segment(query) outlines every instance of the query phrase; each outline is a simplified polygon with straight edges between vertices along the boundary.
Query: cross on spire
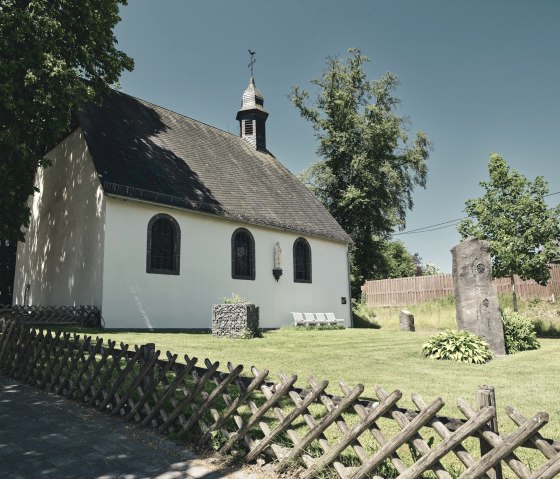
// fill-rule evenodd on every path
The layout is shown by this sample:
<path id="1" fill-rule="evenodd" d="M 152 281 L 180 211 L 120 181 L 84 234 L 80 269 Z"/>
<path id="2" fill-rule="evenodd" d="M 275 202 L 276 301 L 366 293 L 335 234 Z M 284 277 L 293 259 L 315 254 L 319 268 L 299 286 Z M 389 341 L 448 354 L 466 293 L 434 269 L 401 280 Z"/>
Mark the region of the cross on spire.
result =
<path id="1" fill-rule="evenodd" d="M 253 77 L 253 72 L 255 62 L 256 64 L 256 60 L 254 57 L 256 53 L 255 51 L 251 51 L 249 48 L 250 60 L 248 66 L 250 69 L 251 73 L 251 77 Z"/>

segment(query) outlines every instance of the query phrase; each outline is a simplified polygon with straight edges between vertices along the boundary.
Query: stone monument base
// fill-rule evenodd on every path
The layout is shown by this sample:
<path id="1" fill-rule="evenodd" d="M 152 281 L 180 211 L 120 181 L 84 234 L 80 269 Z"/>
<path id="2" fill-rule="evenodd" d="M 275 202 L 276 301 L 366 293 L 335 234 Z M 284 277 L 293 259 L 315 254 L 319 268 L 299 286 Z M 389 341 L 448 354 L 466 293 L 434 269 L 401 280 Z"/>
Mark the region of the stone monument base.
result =
<path id="1" fill-rule="evenodd" d="M 249 338 L 257 335 L 259 327 L 259 307 L 253 304 L 219 304 L 213 306 L 212 313 L 212 335 L 218 337 L 243 338 Z"/>
<path id="2" fill-rule="evenodd" d="M 414 320 L 414 316 L 410 311 L 406 310 L 401 310 L 400 315 L 400 329 L 404 331 L 409 331 L 414 332 L 415 330 Z"/>

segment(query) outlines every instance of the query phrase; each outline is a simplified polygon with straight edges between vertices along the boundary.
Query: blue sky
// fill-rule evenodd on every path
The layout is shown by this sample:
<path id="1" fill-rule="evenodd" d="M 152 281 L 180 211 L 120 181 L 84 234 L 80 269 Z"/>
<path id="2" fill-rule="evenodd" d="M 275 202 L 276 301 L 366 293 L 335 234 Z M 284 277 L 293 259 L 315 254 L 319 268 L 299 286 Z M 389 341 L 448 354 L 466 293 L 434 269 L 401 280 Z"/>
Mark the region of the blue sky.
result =
<path id="1" fill-rule="evenodd" d="M 321 74 L 326 56 L 343 56 L 350 47 L 359 47 L 371 60 L 366 69 L 371 80 L 389 71 L 398 75 L 401 83 L 396 93 L 402 102 L 398 112 L 409 117 L 411 137 L 418 130 L 424 131 L 435 146 L 430 158 L 427 189 L 414 192 L 414 209 L 407 214 L 407 231 L 460 218 L 466 199 L 480 196 L 479 180 L 487 178 L 487 162 L 491 152 L 500 153 L 511 166 L 530 178 L 545 176 L 552 193 L 560 191 L 560 1 L 556 0 L 349 0 L 343 1 L 318 0 L 242 0 L 168 1 L 134 0 L 121 9 L 122 22 L 116 28 L 119 47 L 135 59 L 135 71 L 122 75 L 122 91 L 233 133 L 239 129 L 235 117 L 249 79 L 248 48 L 256 51 L 255 79 L 264 96 L 267 112 L 267 147 L 295 174 L 318 159 L 315 152 L 317 145 L 311 126 L 301 118 L 287 97 L 295 84 L 310 90 L 309 80 Z M 447 272 L 451 272 L 451 248 L 460 241 L 454 226 L 427 232 L 396 235 L 413 252 Z M 549 197 L 551 206 L 560 203 L 560 194 Z"/>

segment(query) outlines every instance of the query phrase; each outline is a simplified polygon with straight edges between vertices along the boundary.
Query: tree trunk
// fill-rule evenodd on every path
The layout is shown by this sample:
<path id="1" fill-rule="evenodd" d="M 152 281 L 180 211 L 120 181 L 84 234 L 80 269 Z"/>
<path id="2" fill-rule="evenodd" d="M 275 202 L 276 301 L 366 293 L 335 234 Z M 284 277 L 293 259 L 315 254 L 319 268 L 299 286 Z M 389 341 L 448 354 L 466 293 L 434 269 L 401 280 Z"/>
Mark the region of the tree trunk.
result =
<path id="1" fill-rule="evenodd" d="M 511 275 L 510 279 L 511 281 L 512 292 L 512 296 L 513 310 L 516 312 L 518 312 L 518 308 L 517 295 L 515 286 L 514 275 Z"/>

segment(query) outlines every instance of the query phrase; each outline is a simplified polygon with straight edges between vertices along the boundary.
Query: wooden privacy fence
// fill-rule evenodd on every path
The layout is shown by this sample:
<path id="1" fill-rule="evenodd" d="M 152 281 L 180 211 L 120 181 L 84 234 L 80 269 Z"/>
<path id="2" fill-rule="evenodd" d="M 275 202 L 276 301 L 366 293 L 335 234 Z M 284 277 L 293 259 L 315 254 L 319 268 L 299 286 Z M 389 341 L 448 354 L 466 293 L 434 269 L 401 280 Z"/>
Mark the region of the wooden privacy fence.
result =
<path id="1" fill-rule="evenodd" d="M 442 275 L 422 276 L 366 281 L 361 289 L 366 298 L 368 306 L 378 307 L 393 306 L 406 306 L 445 297 L 454 296 L 453 279 L 451 274 L 440 274 Z M 551 277 L 546 286 L 541 286 L 532 280 L 523 280 L 515 275 L 515 283 L 518 296 L 524 299 L 537 298 L 549 300 L 554 299 L 560 295 L 560 264 L 552 264 L 551 269 Z M 498 278 L 494 280 L 498 293 L 511 293 L 511 282 L 509 278 Z"/>
<path id="2" fill-rule="evenodd" d="M 0 319 L 6 319 L 22 321 L 30 324 L 43 325 L 64 325 L 101 326 L 101 312 L 96 306 L 31 306 L 9 305 L 0 305 Z"/>
<path id="3" fill-rule="evenodd" d="M 188 436 L 189 440 L 205 446 L 211 445 L 221 453 L 238 455 L 249 463 L 259 458 L 273 463 L 277 472 L 290 470 L 290 477 L 313 478 L 326 469 L 344 479 L 397 477 L 401 478 L 436 477 L 441 479 L 490 477 L 551 478 L 560 474 L 560 443 L 541 437 L 539 431 L 549 420 L 548 414 L 541 412 L 527 420 L 511 406 L 505 410 L 517 428 L 508 435 L 498 433 L 493 390 L 485 386 L 478 391 L 476 408 L 461 399 L 457 405 L 463 418 L 451 418 L 438 415 L 445 402 L 439 398 L 429 404 L 417 395 L 412 396 L 417 411 L 400 408 L 401 392 L 397 390 L 390 393 L 376 386 L 376 400 L 362 398 L 364 386 L 360 384 L 352 387 L 342 382 L 340 397 L 327 393 L 328 382 L 310 378 L 306 390 L 294 387 L 298 376 L 279 374 L 279 381 L 271 381 L 267 370 L 251 368 L 249 377 L 241 376 L 243 367 L 228 363 L 226 371 L 219 371 L 219 363 L 206 359 L 200 365 L 198 359 L 184 355 L 184 364 L 178 362 L 178 355 L 167 352 L 164 357 L 150 345 L 132 347 L 103 339 L 35 329 L 16 321 L 4 321 L 0 331 L 0 369 L 12 378 L 82 403 L 102 411 L 178 437 Z M 526 448 L 533 450 L 530 468 L 519 451 Z"/>

